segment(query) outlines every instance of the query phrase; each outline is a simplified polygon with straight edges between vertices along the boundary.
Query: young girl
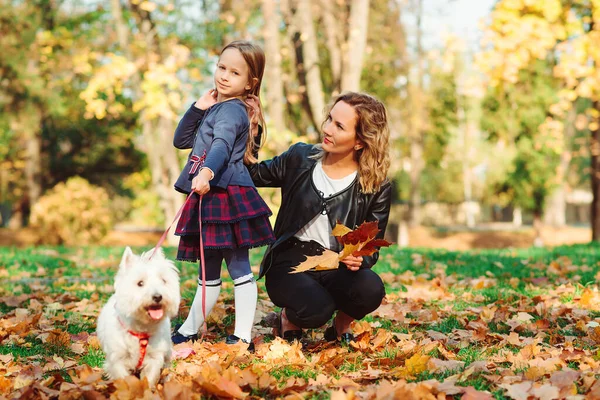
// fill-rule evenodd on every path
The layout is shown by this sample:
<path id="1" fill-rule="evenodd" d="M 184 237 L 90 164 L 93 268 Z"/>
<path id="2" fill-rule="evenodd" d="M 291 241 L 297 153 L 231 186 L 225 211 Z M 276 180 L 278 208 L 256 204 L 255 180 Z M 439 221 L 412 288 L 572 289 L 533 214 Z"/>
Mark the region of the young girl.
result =
<path id="1" fill-rule="evenodd" d="M 200 259 L 199 201 L 202 194 L 202 230 L 205 259 L 206 304 L 205 309 L 207 316 L 215 304 L 220 293 L 221 283 L 220 274 L 222 259 L 226 261 L 228 271 L 234 283 L 235 313 L 235 331 L 225 339 L 228 344 L 236 343 L 241 339 L 252 351 L 251 334 L 257 300 L 257 287 L 250 267 L 248 249 L 273 243 L 274 235 L 268 218 L 272 213 L 256 190 L 245 164 L 251 164 L 257 161 L 253 155 L 256 151 L 254 136 L 249 133 L 249 118 L 247 108 L 244 102 L 249 95 L 258 97 L 265 65 L 265 55 L 260 47 L 245 41 L 237 41 L 229 44 L 221 52 L 214 77 L 215 89 L 209 91 L 190 107 L 178 125 L 174 138 L 174 147 L 181 149 L 193 148 L 188 161 L 175 185 L 176 190 L 185 193 L 194 192 L 177 225 L 176 233 L 180 238 L 177 259 L 195 262 Z M 173 334 L 172 341 L 178 343 L 197 339 L 198 328 L 203 324 L 202 289 L 198 288 L 187 319 Z M 199 285 L 203 282 L 200 269 Z"/>

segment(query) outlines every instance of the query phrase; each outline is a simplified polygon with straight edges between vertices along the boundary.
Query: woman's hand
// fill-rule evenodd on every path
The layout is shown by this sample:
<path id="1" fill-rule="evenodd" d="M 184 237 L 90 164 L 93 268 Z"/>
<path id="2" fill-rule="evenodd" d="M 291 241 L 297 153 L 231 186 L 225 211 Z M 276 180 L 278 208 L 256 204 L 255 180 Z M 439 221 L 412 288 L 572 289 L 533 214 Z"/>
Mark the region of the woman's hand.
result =
<path id="1" fill-rule="evenodd" d="M 191 186 L 192 190 L 201 195 L 205 194 L 210 191 L 210 186 L 209 182 L 212 175 L 210 170 L 206 169 L 201 169 L 197 176 L 193 178 Z"/>
<path id="2" fill-rule="evenodd" d="M 363 261 L 363 257 L 361 256 L 357 257 L 350 255 L 341 260 L 341 262 L 345 264 L 349 270 L 354 271 L 358 271 Z"/>
<path id="3" fill-rule="evenodd" d="M 197 108 L 204 110 L 217 103 L 217 97 L 218 93 L 216 89 L 211 89 L 206 92 L 198 99 L 194 105 Z"/>
<path id="4" fill-rule="evenodd" d="M 250 123 L 250 133 L 254 138 L 258 134 L 258 130 L 259 116 L 261 111 L 260 108 L 260 103 L 259 98 L 255 95 L 249 94 L 246 100 L 246 104 L 250 107 L 249 111 Z"/>

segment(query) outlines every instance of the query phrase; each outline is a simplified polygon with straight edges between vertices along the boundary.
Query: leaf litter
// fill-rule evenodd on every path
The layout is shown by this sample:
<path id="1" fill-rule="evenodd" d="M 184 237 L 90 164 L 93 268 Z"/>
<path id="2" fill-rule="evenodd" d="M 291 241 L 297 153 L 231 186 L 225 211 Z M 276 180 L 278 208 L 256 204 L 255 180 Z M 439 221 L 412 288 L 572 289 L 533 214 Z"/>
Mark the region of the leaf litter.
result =
<path id="1" fill-rule="evenodd" d="M 199 396 L 241 399 L 275 398 L 290 399 L 326 395 L 332 399 L 545 399 L 600 399 L 600 296 L 596 285 L 582 286 L 565 278 L 574 271 L 572 264 L 563 260 L 552 267 L 552 278 L 542 285 L 525 286 L 532 294 L 528 296 L 508 285 L 503 296 L 490 300 L 481 294 L 499 284 L 498 278 L 491 276 L 470 277 L 447 275 L 445 266 L 429 263 L 416 253 L 414 259 L 422 264 L 422 272 L 383 273 L 382 278 L 391 289 L 379 308 L 368 318 L 354 323 L 355 340 L 346 345 L 324 342 L 322 328 L 305 332 L 309 343 L 288 343 L 273 335 L 260 322 L 274 306 L 261 291 L 255 329 L 256 353 L 248 353 L 245 344 L 225 345 L 217 332 L 229 329 L 222 321 L 232 312 L 231 298 L 219 303 L 208 340 L 175 346 L 173 360 L 156 389 L 150 389 L 146 382 L 133 377 L 115 381 L 106 380 L 101 368 L 103 358 L 95 332 L 95 319 L 102 305 L 102 297 L 94 293 L 82 298 L 78 291 L 95 292 L 89 281 L 59 294 L 42 285 L 34 291 L 11 290 L 9 285 L 0 285 L 0 398 L 185 399 Z"/>

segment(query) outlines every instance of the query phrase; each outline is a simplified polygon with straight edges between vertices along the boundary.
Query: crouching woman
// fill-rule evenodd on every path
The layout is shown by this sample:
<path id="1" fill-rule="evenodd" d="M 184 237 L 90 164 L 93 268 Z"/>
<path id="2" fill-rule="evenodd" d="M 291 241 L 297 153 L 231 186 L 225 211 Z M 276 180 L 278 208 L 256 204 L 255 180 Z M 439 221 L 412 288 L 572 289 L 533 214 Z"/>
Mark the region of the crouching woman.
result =
<path id="1" fill-rule="evenodd" d="M 309 256 L 321 254 L 325 248 L 340 252 L 341 246 L 332 235 L 332 229 L 338 221 L 352 229 L 366 221 L 378 221 L 379 238 L 383 237 L 388 221 L 391 198 L 391 185 L 386 177 L 389 167 L 389 131 L 386 109 L 380 101 L 367 94 L 350 92 L 334 98 L 322 127 L 322 142 L 317 145 L 299 143 L 293 145 L 283 154 L 251 166 L 250 173 L 256 186 L 281 187 L 282 201 L 274 229 L 276 240 L 267 250 L 262 261 L 259 277 L 266 276 L 266 288 L 273 303 L 283 309 L 278 317 L 279 333 L 286 340 L 302 339 L 302 329 L 319 327 L 326 324 L 335 313 L 334 321 L 325 331 L 325 339 L 332 341 L 352 341 L 351 322 L 362 318 L 378 308 L 385 294 L 383 282 L 371 268 L 377 262 L 378 254 L 362 257 L 349 256 L 341 261 L 338 269 L 290 274 L 291 269 Z"/>

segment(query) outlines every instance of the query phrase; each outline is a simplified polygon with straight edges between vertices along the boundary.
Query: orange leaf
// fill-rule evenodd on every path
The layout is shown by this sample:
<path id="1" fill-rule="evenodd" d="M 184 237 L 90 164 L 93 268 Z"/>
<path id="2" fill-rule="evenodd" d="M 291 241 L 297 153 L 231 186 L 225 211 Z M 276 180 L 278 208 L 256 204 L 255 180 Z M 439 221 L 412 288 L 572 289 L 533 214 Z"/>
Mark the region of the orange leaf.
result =
<path id="1" fill-rule="evenodd" d="M 365 222 L 358 227 L 354 230 L 344 235 L 341 239 L 343 244 L 349 243 L 352 244 L 356 244 L 360 242 L 367 242 L 371 240 L 376 236 L 379 231 L 377 221 L 370 222 Z"/>
<path id="2" fill-rule="evenodd" d="M 352 253 L 352 255 L 356 257 L 363 256 L 369 256 L 377 252 L 379 247 L 385 247 L 389 246 L 393 243 L 383 239 L 374 239 L 365 244 L 361 249 Z"/>
<path id="3" fill-rule="evenodd" d="M 333 234 L 344 247 L 342 251 L 338 254 L 327 249 L 322 255 L 316 256 L 310 256 L 303 262 L 294 268 L 290 273 L 297 273 L 312 270 L 328 270 L 338 268 L 339 261 L 351 255 L 357 257 L 371 255 L 378 251 L 379 247 L 389 246 L 391 243 L 382 239 L 374 239 L 379 232 L 377 221 L 365 222 L 354 230 L 352 230 L 338 222 L 333 231 Z"/>
<path id="4" fill-rule="evenodd" d="M 465 388 L 465 391 L 461 399 L 462 400 L 494 400 L 495 396 L 494 398 L 489 392 L 485 392 L 479 391 L 474 388 L 471 386 Z"/>
<path id="5" fill-rule="evenodd" d="M 11 380 L 8 379 L 3 376 L 0 376 L 0 394 L 8 394 L 10 391 L 12 387 L 12 383 Z"/>
<path id="6" fill-rule="evenodd" d="M 241 399 L 245 398 L 247 394 L 243 392 L 239 386 L 235 383 L 222 377 L 218 377 L 215 381 L 205 383 L 204 388 L 216 395 L 222 397 Z"/>

